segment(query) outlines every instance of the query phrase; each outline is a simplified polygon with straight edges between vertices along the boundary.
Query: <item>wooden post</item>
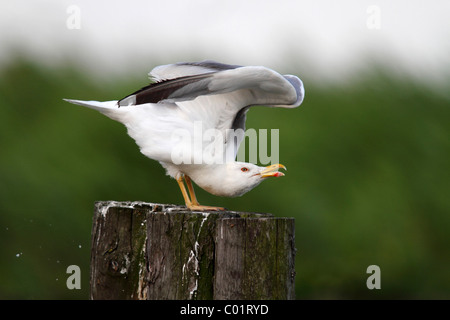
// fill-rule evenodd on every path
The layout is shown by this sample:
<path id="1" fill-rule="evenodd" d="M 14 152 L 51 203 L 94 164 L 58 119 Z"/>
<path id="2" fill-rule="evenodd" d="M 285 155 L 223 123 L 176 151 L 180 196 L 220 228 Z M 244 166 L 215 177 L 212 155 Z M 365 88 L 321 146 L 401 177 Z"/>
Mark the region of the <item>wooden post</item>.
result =
<path id="1" fill-rule="evenodd" d="M 190 212 L 183 206 L 136 202 L 124 202 L 106 201 L 96 202 L 93 220 L 90 277 L 91 299 L 183 299 L 194 300 L 217 299 L 240 299 L 244 300 L 265 299 L 294 299 L 295 257 L 294 218 L 276 218 L 269 214 L 234 212 Z"/>

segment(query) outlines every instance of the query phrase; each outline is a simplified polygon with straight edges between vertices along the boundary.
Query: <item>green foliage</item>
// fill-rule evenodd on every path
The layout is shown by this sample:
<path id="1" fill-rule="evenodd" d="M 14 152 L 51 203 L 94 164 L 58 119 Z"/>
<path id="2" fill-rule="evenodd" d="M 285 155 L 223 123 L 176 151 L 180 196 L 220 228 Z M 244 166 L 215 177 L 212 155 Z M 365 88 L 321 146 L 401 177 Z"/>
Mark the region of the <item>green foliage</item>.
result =
<path id="1" fill-rule="evenodd" d="M 197 188 L 197 196 L 202 204 L 224 206 L 234 210 L 267 212 L 296 219 L 297 271 L 297 298 L 450 298 L 449 248 L 450 212 L 450 112 L 448 99 L 408 79 L 394 77 L 387 72 L 375 72 L 340 86 L 318 87 L 302 76 L 306 89 L 306 98 L 302 107 L 292 110 L 254 108 L 248 113 L 247 127 L 259 129 L 280 128 L 280 161 L 289 169 L 285 177 L 267 181 L 241 198 L 229 199 L 215 197 Z M 165 203 L 182 203 L 182 197 L 175 182 L 167 177 L 160 164 L 144 157 L 121 125 L 94 111 L 66 103 L 61 98 L 108 100 L 120 98 L 145 84 L 138 80 L 95 84 L 74 68 L 48 69 L 20 58 L 0 75 L 0 242 L 0 298 L 51 299 L 85 299 L 89 297 L 89 267 L 92 211 L 96 200 L 137 200 Z M 82 290 L 68 290 L 66 268 L 73 264 L 81 266 Z M 381 267 L 381 290 L 368 290 L 366 268 L 373 263 Z"/>

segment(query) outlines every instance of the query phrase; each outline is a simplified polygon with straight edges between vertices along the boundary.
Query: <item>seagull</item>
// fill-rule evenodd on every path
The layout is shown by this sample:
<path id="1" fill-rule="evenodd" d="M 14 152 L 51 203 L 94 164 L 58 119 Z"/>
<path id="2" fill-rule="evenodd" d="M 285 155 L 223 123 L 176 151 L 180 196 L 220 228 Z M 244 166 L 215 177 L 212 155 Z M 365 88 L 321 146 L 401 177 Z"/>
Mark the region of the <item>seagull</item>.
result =
<path id="1" fill-rule="evenodd" d="M 287 169 L 283 164 L 275 164 L 264 167 L 249 163 L 235 161 L 240 143 L 244 138 L 246 115 L 250 107 L 255 105 L 271 107 L 290 108 L 298 107 L 303 101 L 305 93 L 302 81 L 295 75 L 282 75 L 264 66 L 245 66 L 225 64 L 209 60 L 198 62 L 186 62 L 157 66 L 149 74 L 152 83 L 133 93 L 119 100 L 101 102 L 64 99 L 65 101 L 97 110 L 108 117 L 125 125 L 129 136 L 134 139 L 143 154 L 149 158 L 158 161 L 165 169 L 167 174 L 176 180 L 179 186 L 187 208 L 192 211 L 226 210 L 225 208 L 200 205 L 196 197 L 192 182 L 213 195 L 228 197 L 240 196 L 256 187 L 266 178 L 285 176 L 279 169 Z"/>

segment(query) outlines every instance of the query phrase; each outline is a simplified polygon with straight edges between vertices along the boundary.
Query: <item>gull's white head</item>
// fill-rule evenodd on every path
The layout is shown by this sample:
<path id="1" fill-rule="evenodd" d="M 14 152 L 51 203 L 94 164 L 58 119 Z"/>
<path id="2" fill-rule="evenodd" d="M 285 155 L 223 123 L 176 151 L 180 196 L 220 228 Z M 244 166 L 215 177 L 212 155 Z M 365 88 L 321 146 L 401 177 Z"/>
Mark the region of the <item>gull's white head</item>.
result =
<path id="1" fill-rule="evenodd" d="M 210 193 L 218 196 L 233 197 L 240 196 L 251 190 L 260 184 L 261 182 L 270 177 L 277 177 L 284 176 L 284 173 L 277 171 L 281 168 L 286 169 L 284 165 L 280 164 L 276 164 L 265 167 L 258 166 L 250 163 L 240 162 L 232 162 L 219 165 L 205 166 L 201 169 L 188 173 L 194 182 L 202 188 Z"/>

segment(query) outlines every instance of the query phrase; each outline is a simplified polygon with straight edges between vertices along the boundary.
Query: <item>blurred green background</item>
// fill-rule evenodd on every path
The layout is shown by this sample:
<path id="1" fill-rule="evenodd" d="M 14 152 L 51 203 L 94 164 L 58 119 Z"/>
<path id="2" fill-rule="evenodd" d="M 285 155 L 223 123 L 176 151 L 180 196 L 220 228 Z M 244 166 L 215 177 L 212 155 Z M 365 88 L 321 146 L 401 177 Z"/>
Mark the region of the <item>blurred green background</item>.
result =
<path id="1" fill-rule="evenodd" d="M 448 90 L 433 90 L 427 85 L 375 63 L 365 71 L 341 83 L 320 84 L 297 67 L 289 72 L 300 76 L 305 84 L 306 97 L 302 107 L 291 110 L 254 107 L 248 114 L 247 128 L 263 129 L 280 128 L 280 161 L 289 168 L 285 177 L 265 182 L 241 198 L 229 199 L 215 197 L 197 188 L 198 200 L 204 204 L 223 206 L 236 210 L 269 212 L 281 217 L 296 217 L 296 294 L 299 299 L 357 298 L 378 299 L 450 299 L 450 110 Z M 17 55 L 0 74 L 0 299 L 85 299 L 89 298 L 89 268 L 92 213 L 97 200 L 138 200 L 163 203 L 183 203 L 177 184 L 167 176 L 159 163 L 143 157 L 123 126 L 94 111 L 64 102 L 62 98 L 109 100 L 120 98 L 146 84 L 145 74 L 100 81 L 87 77 L 69 61 L 64 66 L 49 68 Z M 66 268 L 73 264 L 81 266 L 82 290 L 68 290 Z M 374 264 L 381 268 L 381 290 L 367 290 L 367 267 Z M 449 80 L 441 86 L 450 87 Z"/>

